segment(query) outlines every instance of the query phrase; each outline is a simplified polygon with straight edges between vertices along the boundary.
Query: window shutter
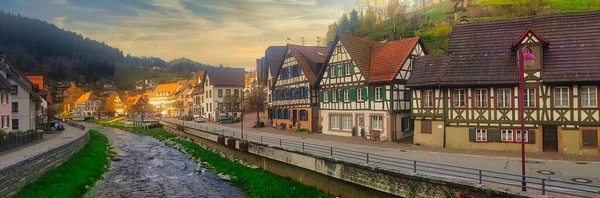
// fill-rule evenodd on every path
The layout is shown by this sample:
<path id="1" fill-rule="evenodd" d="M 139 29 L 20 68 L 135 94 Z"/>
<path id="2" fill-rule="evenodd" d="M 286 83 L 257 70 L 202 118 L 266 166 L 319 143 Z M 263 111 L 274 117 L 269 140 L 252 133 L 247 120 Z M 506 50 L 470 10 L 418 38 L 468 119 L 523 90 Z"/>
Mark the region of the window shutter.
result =
<path id="1" fill-rule="evenodd" d="M 342 71 L 341 73 L 344 77 L 345 73 L 345 65 L 342 65 L 341 67 L 341 71 Z"/>
<path id="2" fill-rule="evenodd" d="M 343 94 L 344 90 L 340 89 L 339 91 L 338 89 L 338 101 L 343 102 L 344 101 Z"/>
<path id="3" fill-rule="evenodd" d="M 526 143 L 531 144 L 535 144 L 535 130 L 528 130 L 527 135 L 528 133 L 528 142 Z"/>
<path id="4" fill-rule="evenodd" d="M 501 136 L 500 129 L 496 128 L 489 128 L 488 131 L 488 142 L 501 142 Z"/>
<path id="5" fill-rule="evenodd" d="M 330 102 L 332 102 L 332 91 L 331 90 L 327 90 L 327 95 L 329 103 Z"/>
<path id="6" fill-rule="evenodd" d="M 298 71 L 297 72 L 299 77 L 302 73 L 302 71 L 300 66 L 298 66 Z"/>
<path id="7" fill-rule="evenodd" d="M 308 98 L 309 97 L 308 94 L 309 96 L 308 92 L 309 88 L 307 85 L 304 89 L 304 98 Z"/>
<path id="8" fill-rule="evenodd" d="M 338 74 L 338 70 L 337 66 L 334 66 L 333 71 L 334 69 L 334 76 L 336 76 L 337 78 Z"/>
<path id="9" fill-rule="evenodd" d="M 369 99 L 370 101 L 374 101 L 375 96 L 374 89 L 373 87 L 368 87 L 369 91 Z"/>
<path id="10" fill-rule="evenodd" d="M 331 69 L 329 66 L 327 69 L 327 77 L 330 78 L 331 76 Z"/>
<path id="11" fill-rule="evenodd" d="M 387 93 L 386 88 L 387 87 L 383 86 L 381 88 L 382 94 L 381 92 L 382 98 L 383 102 L 384 101 L 388 98 L 386 98 L 386 91 Z"/>
<path id="12" fill-rule="evenodd" d="M 350 70 L 351 74 L 355 74 L 355 68 L 354 70 L 355 64 L 353 63 L 354 62 L 350 63 Z"/>
<path id="13" fill-rule="evenodd" d="M 476 135 L 475 128 L 469 128 L 469 141 L 471 142 L 475 142 L 476 140 Z"/>
<path id="14" fill-rule="evenodd" d="M 273 116 L 276 120 L 278 116 L 277 115 L 276 110 L 273 110 Z"/>
<path id="15" fill-rule="evenodd" d="M 319 94 L 319 98 L 320 102 L 321 102 L 325 101 L 323 99 L 323 91 L 320 91 Z"/>
<path id="16" fill-rule="evenodd" d="M 366 88 L 363 88 L 363 93 L 362 91 L 363 97 L 363 99 L 366 101 L 370 100 L 369 99 L 367 94 L 368 92 L 368 87 L 364 87 Z"/>
<path id="17" fill-rule="evenodd" d="M 357 89 L 353 88 L 349 90 L 349 98 L 351 102 L 356 101 L 356 90 Z"/>

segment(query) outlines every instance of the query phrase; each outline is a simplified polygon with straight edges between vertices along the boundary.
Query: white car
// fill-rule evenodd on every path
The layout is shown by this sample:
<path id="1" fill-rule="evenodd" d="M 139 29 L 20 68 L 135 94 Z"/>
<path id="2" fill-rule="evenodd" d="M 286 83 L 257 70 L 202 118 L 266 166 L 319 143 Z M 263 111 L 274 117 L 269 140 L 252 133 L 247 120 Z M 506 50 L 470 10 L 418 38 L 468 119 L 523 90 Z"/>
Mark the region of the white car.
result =
<path id="1" fill-rule="evenodd" d="M 204 123 L 205 121 L 206 120 L 202 117 L 198 117 L 194 119 L 194 122 L 199 123 Z"/>

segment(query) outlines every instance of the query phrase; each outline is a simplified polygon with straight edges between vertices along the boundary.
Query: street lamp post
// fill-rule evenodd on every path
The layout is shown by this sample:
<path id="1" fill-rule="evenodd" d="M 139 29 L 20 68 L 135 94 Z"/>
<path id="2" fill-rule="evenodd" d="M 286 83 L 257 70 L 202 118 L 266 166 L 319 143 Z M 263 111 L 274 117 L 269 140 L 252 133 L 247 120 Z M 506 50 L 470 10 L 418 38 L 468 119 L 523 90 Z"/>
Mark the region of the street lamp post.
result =
<path id="1" fill-rule="evenodd" d="M 520 127 L 521 135 L 520 139 L 521 145 L 521 157 L 522 179 L 522 191 L 527 191 L 526 185 L 525 158 L 525 134 L 524 103 L 524 94 L 525 78 L 525 74 L 524 70 L 525 66 L 532 66 L 535 62 L 535 56 L 531 53 L 531 49 L 525 45 L 524 47 L 518 50 L 519 66 L 519 111 Z"/>
<path id="2" fill-rule="evenodd" d="M 242 109 L 240 116 L 241 116 L 241 138 L 243 139 L 244 135 L 243 137 L 244 123 L 243 124 L 244 120 L 244 95 L 245 95 L 242 91 L 241 96 L 241 107 L 242 105 L 241 109 Z"/>

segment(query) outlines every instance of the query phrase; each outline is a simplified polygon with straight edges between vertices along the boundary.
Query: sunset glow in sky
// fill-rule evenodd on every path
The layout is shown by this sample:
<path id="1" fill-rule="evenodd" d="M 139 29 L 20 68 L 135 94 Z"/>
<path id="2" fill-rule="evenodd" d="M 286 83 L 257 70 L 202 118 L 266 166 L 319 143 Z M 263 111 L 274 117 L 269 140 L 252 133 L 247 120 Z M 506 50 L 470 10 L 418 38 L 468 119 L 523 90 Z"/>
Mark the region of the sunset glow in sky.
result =
<path id="1" fill-rule="evenodd" d="M 324 36 L 328 25 L 355 4 L 356 0 L 8 0 L 2 2 L 1 10 L 48 21 L 61 28 L 77 32 L 93 39 L 101 41 L 136 56 L 157 56 L 167 61 L 181 57 L 187 57 L 199 62 L 215 65 L 221 64 L 236 67 L 255 68 L 255 59 L 264 55 L 264 50 L 271 45 L 285 45 L 287 36 L 291 38 L 293 43 L 300 43 L 301 37 L 305 37 L 306 45 L 316 45 L 316 36 Z"/>

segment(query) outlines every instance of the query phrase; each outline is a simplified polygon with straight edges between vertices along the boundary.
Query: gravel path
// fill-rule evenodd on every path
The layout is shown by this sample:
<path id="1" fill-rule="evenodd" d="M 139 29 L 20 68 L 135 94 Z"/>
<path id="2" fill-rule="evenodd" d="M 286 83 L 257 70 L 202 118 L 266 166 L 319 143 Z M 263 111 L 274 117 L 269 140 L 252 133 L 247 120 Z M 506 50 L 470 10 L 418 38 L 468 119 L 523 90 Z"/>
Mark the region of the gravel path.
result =
<path id="1" fill-rule="evenodd" d="M 104 179 L 98 182 L 94 188 L 86 197 L 200 197 L 249 197 L 244 191 L 228 182 L 222 181 L 214 172 L 199 167 L 196 162 L 177 150 L 166 146 L 155 139 L 147 136 L 130 133 L 122 130 L 94 125 L 85 124 L 93 129 L 100 131 L 107 136 L 113 149 L 118 152 L 117 161 L 113 161 L 110 170 L 104 174 Z"/>

